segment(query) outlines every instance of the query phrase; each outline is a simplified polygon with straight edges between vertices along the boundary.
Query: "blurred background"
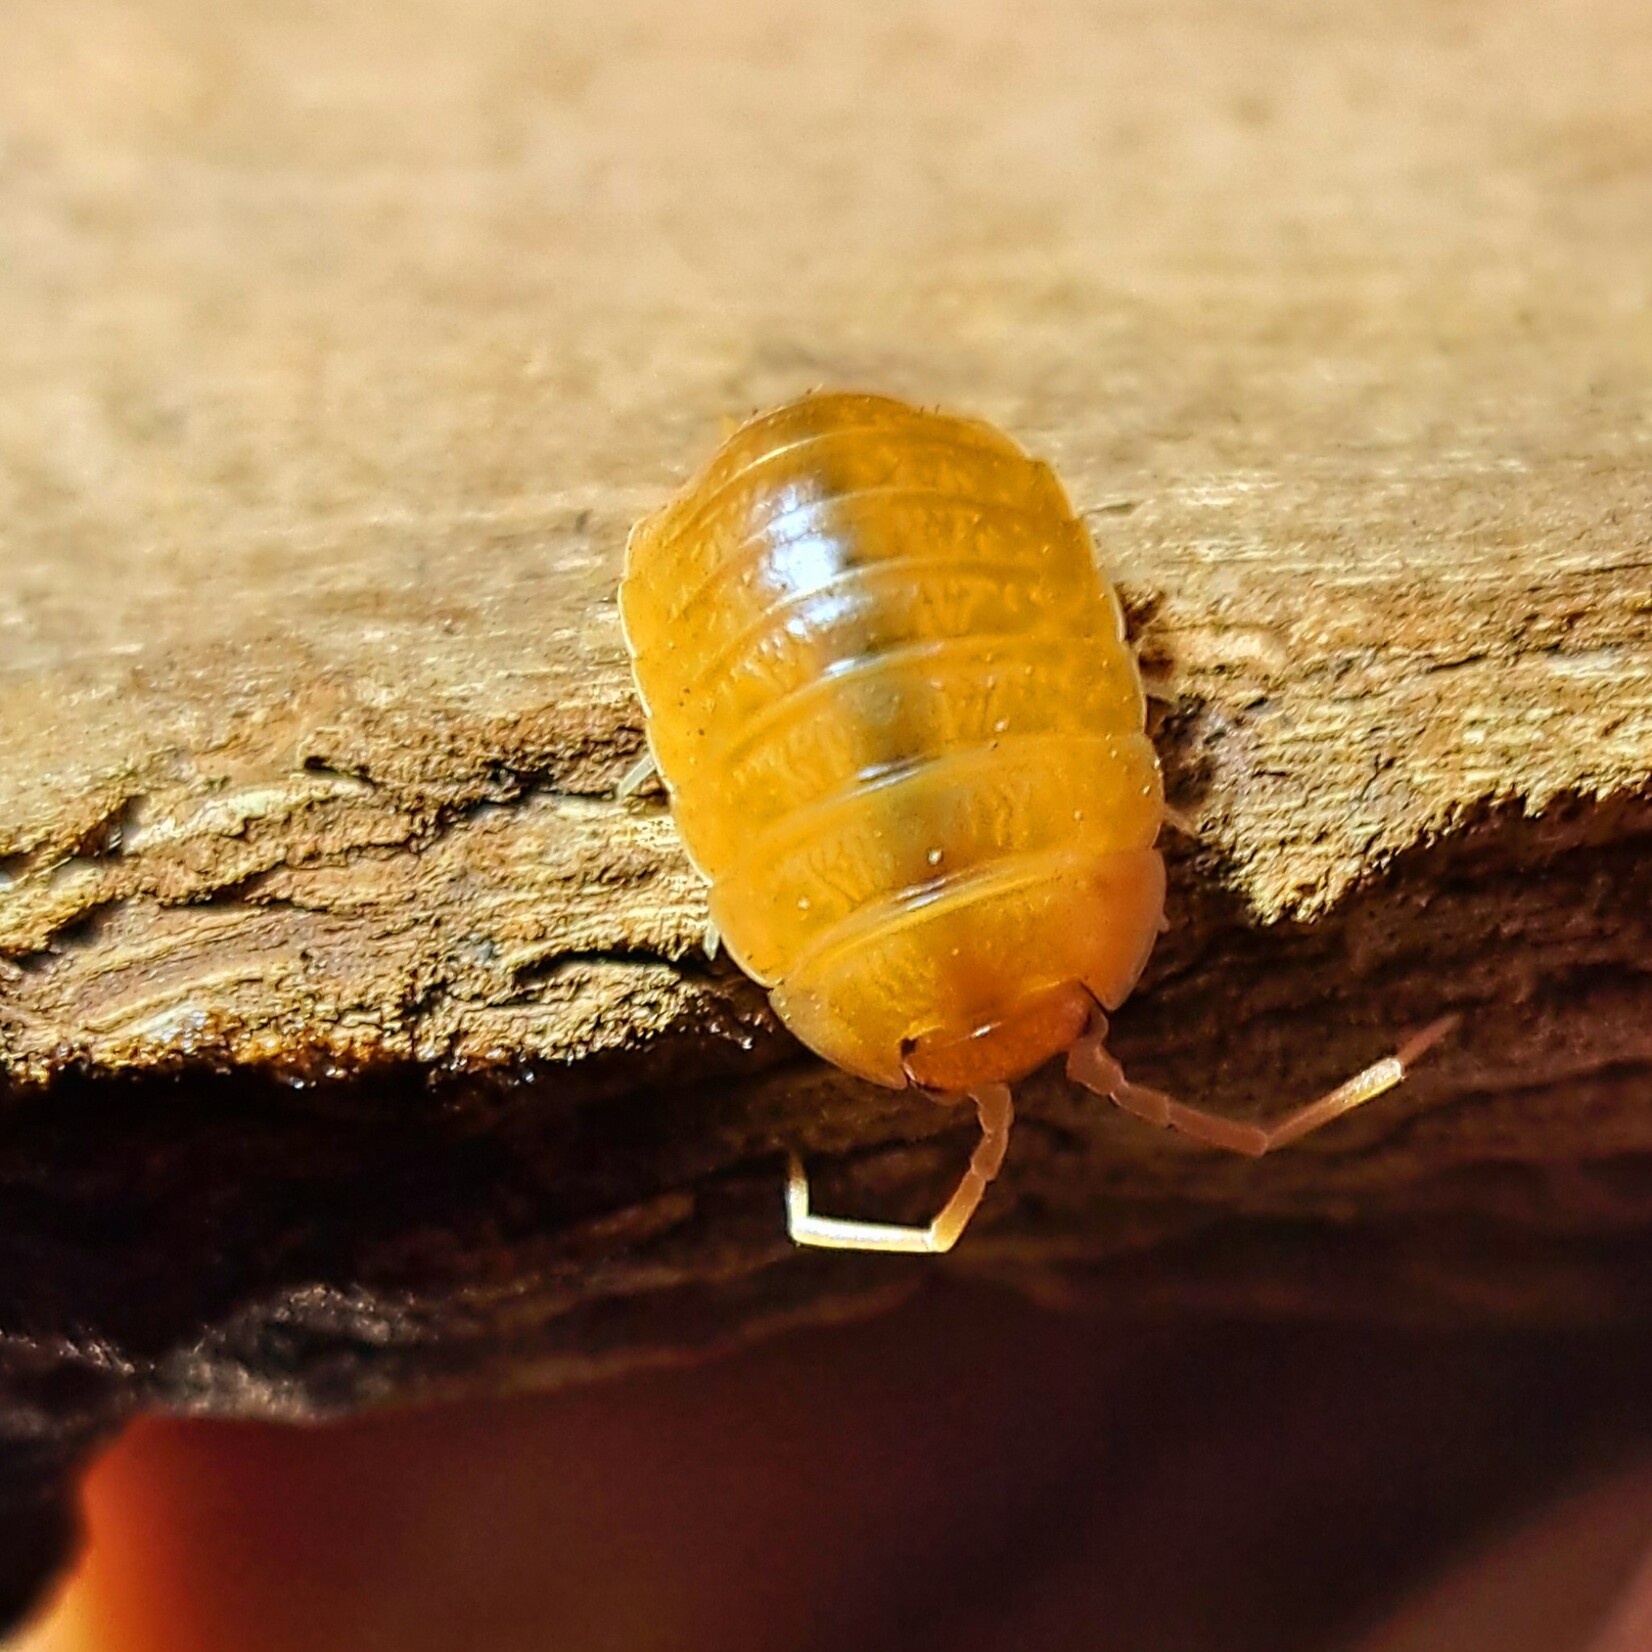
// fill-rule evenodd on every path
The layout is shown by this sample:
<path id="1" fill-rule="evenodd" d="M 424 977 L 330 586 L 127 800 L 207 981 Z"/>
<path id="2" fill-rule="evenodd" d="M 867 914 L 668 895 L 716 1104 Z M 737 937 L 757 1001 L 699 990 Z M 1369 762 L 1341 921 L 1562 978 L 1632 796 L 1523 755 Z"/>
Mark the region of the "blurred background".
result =
<path id="1" fill-rule="evenodd" d="M 709 1365 L 637 1375 L 571 1394 L 399 1412 L 320 1429 L 157 1421 L 135 1425 L 93 1473 L 87 1494 L 92 1546 L 81 1575 L 22 1652 L 338 1652 L 373 1646 L 421 1652 L 787 1647 L 1119 1652 L 1579 1652 L 1594 1641 L 1652 1547 L 1652 1338 L 1219 1325 L 1148 1329 L 1042 1312 L 994 1292 L 937 1287 L 891 1317 L 789 1335 Z"/>

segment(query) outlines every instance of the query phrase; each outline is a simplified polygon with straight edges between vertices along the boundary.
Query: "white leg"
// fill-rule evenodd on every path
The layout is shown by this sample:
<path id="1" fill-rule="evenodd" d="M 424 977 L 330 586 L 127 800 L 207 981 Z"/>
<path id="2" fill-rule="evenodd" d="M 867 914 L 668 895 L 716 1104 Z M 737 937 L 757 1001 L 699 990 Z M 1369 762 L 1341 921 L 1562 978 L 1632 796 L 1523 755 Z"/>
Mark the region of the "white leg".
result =
<path id="1" fill-rule="evenodd" d="M 1413 1037 L 1396 1054 L 1378 1061 L 1331 1091 L 1266 1127 L 1238 1122 L 1211 1111 L 1186 1105 L 1159 1091 L 1130 1083 L 1103 1044 L 1107 1025 L 1100 1016 L 1069 1053 L 1067 1071 L 1070 1079 L 1108 1098 L 1125 1111 L 1156 1126 L 1173 1129 L 1207 1145 L 1256 1158 L 1295 1141 L 1398 1085 L 1418 1058 L 1457 1026 L 1461 1018 L 1452 1014 L 1438 1020 Z"/>
<path id="2" fill-rule="evenodd" d="M 789 1234 L 798 1245 L 865 1251 L 935 1254 L 950 1250 L 964 1230 L 1003 1162 L 1013 1121 L 1012 1095 L 1007 1085 L 990 1084 L 973 1093 L 982 1134 L 960 1184 L 940 1213 L 925 1227 L 911 1227 L 817 1216 L 810 1211 L 808 1181 L 800 1158 L 791 1155 L 786 1197 Z"/>
<path id="3" fill-rule="evenodd" d="M 616 798 L 623 801 L 634 797 L 657 776 L 658 772 L 652 752 L 647 748 L 620 780 L 615 789 Z"/>
<path id="4" fill-rule="evenodd" d="M 721 948 L 721 937 L 719 928 L 714 920 L 708 916 L 705 922 L 702 934 L 702 945 L 707 961 L 715 961 Z"/>

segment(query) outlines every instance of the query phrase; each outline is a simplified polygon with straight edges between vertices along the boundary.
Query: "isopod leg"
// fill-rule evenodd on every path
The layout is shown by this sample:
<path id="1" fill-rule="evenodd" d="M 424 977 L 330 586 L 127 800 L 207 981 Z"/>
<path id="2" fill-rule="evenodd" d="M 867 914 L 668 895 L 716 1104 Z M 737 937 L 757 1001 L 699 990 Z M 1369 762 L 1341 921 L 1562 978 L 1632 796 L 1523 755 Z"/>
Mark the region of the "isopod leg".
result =
<path id="1" fill-rule="evenodd" d="M 1008 1085 L 991 1083 L 973 1093 L 982 1134 L 961 1182 L 939 1214 L 925 1227 L 911 1227 L 818 1216 L 810 1210 L 808 1180 L 802 1163 L 796 1154 L 791 1155 L 786 1196 L 789 1234 L 798 1245 L 865 1251 L 930 1254 L 949 1251 L 964 1230 L 1004 1160 L 1013 1121 L 1013 1100 Z"/>
<path id="2" fill-rule="evenodd" d="M 1105 1050 L 1106 1021 L 1098 1014 L 1087 1033 L 1068 1052 L 1068 1078 L 1110 1099 L 1123 1110 L 1160 1128 L 1169 1128 L 1210 1146 L 1256 1158 L 1293 1142 L 1398 1085 L 1418 1058 L 1455 1028 L 1460 1018 L 1454 1014 L 1443 1017 L 1423 1029 L 1391 1056 L 1378 1061 L 1324 1095 L 1268 1126 L 1249 1125 L 1178 1101 L 1160 1091 L 1128 1082 L 1119 1063 Z"/>
<path id="3" fill-rule="evenodd" d="M 1163 822 L 1165 826 L 1193 842 L 1199 842 L 1199 834 L 1195 823 L 1189 816 L 1167 803 L 1163 809 Z"/>
<path id="4" fill-rule="evenodd" d="M 616 799 L 623 801 L 633 798 L 659 774 L 652 751 L 646 749 L 620 780 L 615 789 Z"/>

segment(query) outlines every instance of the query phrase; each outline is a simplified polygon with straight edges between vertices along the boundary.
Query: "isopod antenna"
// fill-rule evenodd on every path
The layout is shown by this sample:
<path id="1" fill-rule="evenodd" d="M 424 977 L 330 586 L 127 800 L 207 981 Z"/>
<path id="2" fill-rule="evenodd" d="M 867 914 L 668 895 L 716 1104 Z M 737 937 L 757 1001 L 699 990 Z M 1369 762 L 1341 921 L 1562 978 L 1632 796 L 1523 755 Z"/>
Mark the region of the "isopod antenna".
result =
<path id="1" fill-rule="evenodd" d="M 1412 1037 L 1396 1053 L 1379 1060 L 1325 1094 L 1266 1126 L 1230 1119 L 1216 1112 L 1183 1103 L 1157 1090 L 1128 1081 L 1120 1064 L 1105 1048 L 1106 1020 L 1098 1009 L 1086 1034 L 1071 1048 L 1066 1064 L 1069 1078 L 1147 1123 L 1179 1132 L 1205 1145 L 1255 1158 L 1296 1141 L 1400 1084 L 1418 1059 L 1459 1025 L 1461 1017 L 1453 1013 L 1437 1019 Z"/>

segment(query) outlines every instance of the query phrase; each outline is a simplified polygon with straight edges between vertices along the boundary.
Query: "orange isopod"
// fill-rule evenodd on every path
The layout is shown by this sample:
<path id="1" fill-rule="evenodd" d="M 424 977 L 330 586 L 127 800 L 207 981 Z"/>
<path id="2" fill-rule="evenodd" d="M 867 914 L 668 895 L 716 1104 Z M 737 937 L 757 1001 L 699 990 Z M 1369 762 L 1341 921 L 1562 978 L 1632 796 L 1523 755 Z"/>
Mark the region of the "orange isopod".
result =
<path id="1" fill-rule="evenodd" d="M 1012 1117 L 1010 1084 L 1065 1051 L 1070 1076 L 1139 1115 L 1218 1146 L 1259 1155 L 1398 1083 L 1406 1064 L 1446 1030 L 1447 1021 L 1269 1130 L 1236 1123 L 1129 1083 L 1104 1048 L 1105 1017 L 1133 988 L 1162 925 L 1165 869 L 1155 844 L 1165 814 L 1160 770 L 1145 728 L 1145 694 L 1115 591 L 1097 570 L 1089 536 L 1052 471 L 990 426 L 869 394 L 810 394 L 742 425 L 675 499 L 632 531 L 619 604 L 656 766 L 688 854 L 709 882 L 712 923 L 736 962 L 765 988 L 785 1025 L 820 1056 L 863 1079 L 975 1102 L 984 1134 L 957 1192 L 928 1227 L 913 1228 L 816 1216 L 795 1155 L 786 1192 L 790 1234 L 800 1243 L 873 1250 L 943 1251 L 955 1243 L 1003 1159 Z"/>

